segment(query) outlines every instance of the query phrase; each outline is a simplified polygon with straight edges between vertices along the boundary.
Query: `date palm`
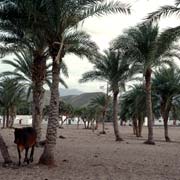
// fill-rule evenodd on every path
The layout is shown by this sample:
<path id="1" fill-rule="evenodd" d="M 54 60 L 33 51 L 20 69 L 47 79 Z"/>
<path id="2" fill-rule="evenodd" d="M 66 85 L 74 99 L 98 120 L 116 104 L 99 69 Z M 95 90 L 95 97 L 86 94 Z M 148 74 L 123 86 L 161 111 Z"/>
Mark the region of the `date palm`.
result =
<path id="1" fill-rule="evenodd" d="M 174 97 L 172 102 L 171 115 L 170 113 L 171 116 L 169 117 L 172 117 L 174 121 L 173 120 L 173 125 L 177 125 L 177 119 L 179 119 L 180 115 L 180 109 L 179 111 L 180 103 L 180 96 L 178 95 Z"/>
<path id="2" fill-rule="evenodd" d="M 37 115 L 42 116 L 43 102 L 44 100 L 43 95 L 44 94 L 45 90 L 43 87 L 43 85 L 47 84 L 50 88 L 51 84 L 52 74 L 50 67 L 51 69 L 51 64 L 46 64 L 45 73 L 45 79 L 43 82 L 41 91 L 43 92 L 43 93 L 40 97 L 36 92 L 36 90 L 37 84 L 36 86 L 36 81 L 33 81 L 33 73 L 36 73 L 36 71 L 33 71 L 33 52 L 29 49 L 23 50 L 23 49 L 18 52 L 13 53 L 15 54 L 15 58 L 12 60 L 3 60 L 2 62 L 14 68 L 14 71 L 6 71 L 1 74 L 1 76 L 8 76 L 12 77 L 18 81 L 23 83 L 23 84 L 27 89 L 27 98 L 29 98 L 30 93 L 32 93 L 33 101 L 33 107 L 32 112 L 33 118 L 33 126 L 36 130 L 37 134 L 37 142 L 39 142 L 41 138 L 41 126 L 42 118 L 39 118 L 39 121 L 35 121 Z M 62 64 L 61 69 L 65 76 L 68 76 L 67 72 L 67 68 L 65 64 Z M 68 87 L 67 86 L 63 79 L 61 77 L 60 79 L 60 83 L 66 87 Z M 40 111 L 37 110 L 40 109 Z"/>
<path id="3" fill-rule="evenodd" d="M 146 98 L 145 90 L 144 89 L 143 84 L 138 84 L 131 86 L 130 90 L 126 91 L 120 98 L 121 102 L 121 106 L 120 117 L 126 119 L 132 119 L 133 125 L 134 134 L 138 137 L 141 137 L 142 133 L 142 127 L 146 113 L 146 106 L 144 102 L 145 102 Z"/>
<path id="4" fill-rule="evenodd" d="M 173 101 L 175 101 L 176 97 L 179 96 L 180 92 L 180 69 L 178 68 L 170 67 L 172 68 L 162 67 L 157 71 L 155 72 L 154 77 L 152 80 L 152 86 L 156 94 L 158 95 L 160 103 L 160 111 L 164 121 L 164 131 L 165 139 L 168 143 L 170 140 L 168 133 L 168 122 L 169 114 L 172 109 L 173 105 Z"/>
<path id="5" fill-rule="evenodd" d="M 19 50 L 17 54 L 17 52 L 12 53 L 16 56 L 11 60 L 7 59 L 3 59 L 2 62 L 2 63 L 10 66 L 15 70 L 11 71 L 5 71 L 1 73 L 1 76 L 11 76 L 15 79 L 20 82 L 23 82 L 23 84 L 27 89 L 27 98 L 29 98 L 29 96 L 32 91 L 33 82 L 32 81 L 32 76 L 33 56 L 32 51 L 27 49 L 26 50 L 21 49 L 23 50 Z M 51 67 L 53 66 L 49 63 L 50 64 L 46 64 L 46 71 L 45 80 L 44 84 L 48 85 L 50 89 L 51 85 L 52 77 Z M 66 65 L 62 63 L 61 68 L 61 70 L 64 76 L 68 77 L 68 72 L 67 67 Z M 67 85 L 64 80 L 60 77 L 60 82 L 66 89 L 67 87 Z"/>
<path id="6" fill-rule="evenodd" d="M 37 133 L 37 143 L 40 141 L 41 135 L 42 108 L 42 103 L 44 95 L 44 91 L 43 87 L 45 79 L 46 69 L 46 60 L 48 56 L 47 49 L 47 43 L 44 38 L 44 32 L 42 28 L 37 23 L 41 18 L 41 22 L 44 22 L 41 16 L 38 21 L 36 10 L 42 11 L 41 1 L 34 1 L 33 7 L 31 1 L 7 0 L 9 1 L 1 1 L 0 6 L 0 28 L 3 33 L 1 34 L 0 38 L 0 42 L 4 45 L 4 49 L 9 53 L 11 53 L 15 51 L 19 51 L 19 49 L 31 49 L 33 57 L 33 62 L 31 68 L 32 79 L 33 83 L 32 87 L 33 91 L 33 123 Z M 37 22 L 34 22 L 36 18 Z"/>
<path id="7" fill-rule="evenodd" d="M 135 27 L 129 29 L 122 35 L 116 38 L 113 42 L 113 49 L 120 49 L 126 51 L 127 59 L 131 62 L 132 66 L 131 71 L 133 73 L 143 73 L 145 83 L 146 97 L 146 103 L 148 123 L 148 140 L 144 143 L 149 144 L 155 144 L 153 136 L 153 117 L 152 110 L 151 87 L 151 81 L 152 69 L 162 64 L 172 64 L 172 56 L 178 55 L 174 52 L 173 48 L 177 50 L 175 46 L 172 46 L 173 42 L 178 39 L 178 35 L 180 35 L 180 29 L 177 27 L 168 29 L 161 33 L 160 34 L 158 26 L 148 22 L 139 25 Z"/>
<path id="8" fill-rule="evenodd" d="M 118 116 L 118 103 L 117 98 L 119 94 L 120 90 L 120 88 L 124 88 L 124 85 L 128 75 L 129 66 L 123 57 L 123 53 L 119 51 L 118 51 L 106 50 L 103 55 L 93 63 L 94 65 L 94 70 L 84 73 L 80 82 L 84 82 L 96 80 L 107 81 L 110 86 L 111 91 L 112 89 L 113 99 L 113 120 L 114 130 L 116 141 L 122 141 L 122 139 L 119 132 L 118 125 L 117 114 Z"/>
<path id="9" fill-rule="evenodd" d="M 100 113 L 102 120 L 102 134 L 106 134 L 105 129 L 105 121 L 108 105 L 108 104 L 110 97 L 104 94 L 103 95 L 99 95 L 96 97 L 91 99 L 90 102 L 89 106 L 92 107 L 94 107 L 97 113 L 100 112 Z M 98 124 L 98 120 L 96 120 L 96 127 Z"/>
<path id="10" fill-rule="evenodd" d="M 63 128 L 63 125 L 65 122 L 66 121 L 70 118 L 72 118 L 74 114 L 74 109 L 72 105 L 70 104 L 65 103 L 64 101 L 60 101 L 59 104 L 59 116 L 61 117 L 60 120 L 59 128 Z M 63 116 L 65 116 L 65 119 L 63 119 Z"/>
<path id="11" fill-rule="evenodd" d="M 15 116 L 11 116 L 10 112 L 12 112 L 16 114 L 14 111 L 19 104 L 24 101 L 23 100 L 25 95 L 24 87 L 20 84 L 14 79 L 6 77 L 4 77 L 1 79 L 0 86 L 0 102 L 1 106 L 3 109 L 3 127 L 5 127 L 5 117 L 6 119 L 6 127 L 9 127 L 13 125 L 13 119 L 9 119 L 13 117 Z"/>
<path id="12" fill-rule="evenodd" d="M 71 32 L 72 28 L 76 27 L 82 22 L 89 17 L 94 16 L 101 16 L 105 14 L 112 13 L 118 13 L 116 12 L 125 13 L 129 13 L 129 7 L 126 6 L 119 2 L 107 2 L 104 0 L 70 0 L 66 1 L 62 0 L 61 1 L 57 0 L 53 1 L 46 0 L 45 3 L 47 7 L 47 13 L 49 16 L 49 23 L 51 31 L 47 35 L 49 46 L 50 55 L 53 60 L 53 79 L 50 104 L 50 115 L 48 123 L 47 134 L 47 144 L 42 155 L 40 159 L 40 163 L 47 164 L 54 164 L 54 155 L 53 157 L 54 146 L 56 143 L 57 126 L 58 116 L 58 104 L 57 99 L 59 95 L 58 88 L 58 82 L 59 66 L 65 54 L 71 50 L 71 48 L 78 50 L 76 55 L 85 56 L 89 59 L 94 59 L 94 57 L 97 53 L 97 49 L 94 43 L 87 43 L 88 40 L 82 42 L 78 45 L 77 40 L 72 43 L 70 41 L 66 42 L 65 41 L 67 33 Z"/>

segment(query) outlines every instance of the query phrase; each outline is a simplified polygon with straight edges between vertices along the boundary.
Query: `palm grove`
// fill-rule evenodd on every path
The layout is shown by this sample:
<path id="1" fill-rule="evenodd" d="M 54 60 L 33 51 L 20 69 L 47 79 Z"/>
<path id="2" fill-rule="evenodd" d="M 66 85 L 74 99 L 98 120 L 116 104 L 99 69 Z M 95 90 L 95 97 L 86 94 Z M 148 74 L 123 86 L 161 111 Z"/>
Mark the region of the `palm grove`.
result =
<path id="1" fill-rule="evenodd" d="M 136 134 L 141 135 L 141 127 L 144 117 L 148 117 L 148 140 L 144 143 L 151 144 L 155 144 L 153 134 L 153 120 L 155 115 L 159 113 L 163 117 L 165 126 L 165 135 L 166 141 L 171 141 L 168 135 L 167 120 L 170 112 L 175 114 L 179 103 L 179 78 L 178 73 L 179 69 L 172 70 L 175 66 L 173 60 L 175 58 L 179 58 L 178 47 L 175 43 L 178 39 L 180 32 L 180 27 L 168 29 L 160 33 L 158 24 L 153 22 L 162 17 L 176 12 L 171 10 L 180 4 L 177 3 L 174 7 L 163 8 L 149 16 L 145 22 L 129 29 L 112 41 L 109 48 L 102 53 L 99 52 L 98 47 L 91 39 L 87 33 L 78 29 L 78 25 L 90 16 L 101 16 L 114 13 L 119 13 L 130 14 L 130 7 L 117 1 L 106 2 L 105 0 L 57 0 L 53 1 L 43 0 L 34 1 L 30 0 L 25 1 L 21 0 L 2 0 L 0 3 L 0 21 L 1 33 L 0 37 L 1 45 L 0 51 L 2 56 L 9 54 L 15 54 L 17 58 L 13 60 L 4 60 L 4 63 L 10 64 L 16 69 L 12 72 L 3 72 L 0 86 L 2 111 L 4 115 L 4 120 L 7 119 L 8 125 L 13 116 L 18 101 L 23 103 L 22 91 L 26 92 L 28 98 L 31 91 L 32 97 L 32 108 L 33 126 L 37 133 L 37 145 L 41 139 L 41 124 L 43 115 L 44 83 L 49 85 L 51 92 L 50 102 L 48 112 L 48 122 L 46 136 L 46 144 L 38 163 L 49 165 L 55 163 L 54 154 L 54 150 L 56 143 L 57 130 L 61 108 L 59 108 L 59 82 L 67 86 L 61 77 L 61 73 L 67 75 L 67 68 L 63 59 L 66 54 L 72 53 L 80 57 L 86 57 L 94 66 L 94 70 L 84 74 L 80 82 L 99 80 L 107 82 L 112 93 L 112 114 L 111 118 L 113 122 L 114 132 L 116 141 L 123 140 L 120 134 L 118 126 L 118 101 L 121 105 L 120 114 L 123 118 L 137 120 L 140 122 L 139 130 L 136 129 Z M 107 94 L 99 104 L 94 99 L 89 107 L 89 110 L 84 117 L 91 117 L 94 108 L 98 109 L 96 116 L 100 115 L 102 120 L 106 117 L 109 98 Z M 125 92 L 126 83 L 135 77 L 138 74 L 143 75 L 143 79 L 141 83 L 133 88 Z M 2 136 L 0 136 L 0 148 L 5 161 L 10 163 L 11 160 L 4 142 Z M 171 90 L 166 86 L 160 87 L 158 81 L 169 83 Z M 131 93 L 138 85 L 141 90 L 134 92 L 135 98 L 130 98 Z M 147 101 L 145 107 L 139 107 L 136 105 L 143 101 Z M 83 113 L 77 111 L 73 113 L 83 118 Z M 168 73 L 169 78 L 163 79 L 163 73 Z M 170 78 L 176 78 L 176 84 L 170 83 L 174 81 Z M 7 89 L 10 90 L 9 94 L 3 94 Z M 164 64 L 163 68 L 157 67 Z M 167 88 L 170 91 L 166 94 Z M 18 87 L 17 83 L 21 83 Z"/>

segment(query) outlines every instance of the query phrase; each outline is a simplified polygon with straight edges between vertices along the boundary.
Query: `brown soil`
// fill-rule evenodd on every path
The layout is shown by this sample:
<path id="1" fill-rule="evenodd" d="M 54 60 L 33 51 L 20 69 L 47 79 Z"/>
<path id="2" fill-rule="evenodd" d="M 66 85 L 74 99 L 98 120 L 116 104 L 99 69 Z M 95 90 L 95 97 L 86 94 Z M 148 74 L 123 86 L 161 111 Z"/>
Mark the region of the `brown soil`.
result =
<path id="1" fill-rule="evenodd" d="M 120 131 L 124 140 L 121 142 L 116 142 L 113 133 L 112 124 L 106 125 L 106 134 L 98 134 L 101 130 L 93 132 L 89 130 L 82 129 L 83 127 L 76 129 L 76 126 L 65 126 L 64 129 L 58 129 L 57 144 L 55 154 L 56 166 L 52 168 L 43 166 L 36 165 L 43 150 L 43 148 L 36 148 L 35 151 L 34 162 L 32 164 L 19 167 L 16 165 L 13 167 L 5 168 L 0 165 L 0 180 L 87 180 L 162 180 L 180 180 L 180 127 L 170 127 L 169 134 L 172 141 L 170 144 L 164 141 L 163 132 L 163 127 L 155 127 L 154 131 L 156 144 L 155 146 L 143 144 L 147 136 L 147 128 L 143 129 L 143 138 L 136 138 L 132 133 L 132 127 L 120 127 Z M 18 160 L 18 156 L 15 144 L 14 145 L 13 129 L 7 129 L 3 130 L 0 130 L 6 142 L 13 161 L 17 164 Z M 64 139 L 58 138 L 60 136 L 67 137 Z M 0 162 L 3 162 L 1 155 L 0 156 Z M 46 130 L 44 127 L 44 135 Z"/>

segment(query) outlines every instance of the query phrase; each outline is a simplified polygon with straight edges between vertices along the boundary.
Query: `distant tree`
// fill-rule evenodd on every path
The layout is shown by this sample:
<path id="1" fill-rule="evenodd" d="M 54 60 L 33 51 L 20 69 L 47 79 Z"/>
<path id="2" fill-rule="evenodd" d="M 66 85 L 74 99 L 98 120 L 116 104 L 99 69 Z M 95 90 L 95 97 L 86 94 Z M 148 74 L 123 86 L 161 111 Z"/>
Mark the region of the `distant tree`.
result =
<path id="1" fill-rule="evenodd" d="M 146 96 L 144 88 L 142 84 L 138 84 L 140 85 L 135 85 L 131 86 L 131 89 L 127 91 L 120 97 L 121 101 L 121 105 L 120 117 L 126 119 L 131 119 L 132 121 L 134 134 L 138 137 L 141 137 L 142 135 L 142 128 L 145 116 L 146 116 L 146 104 L 144 103 L 146 99 Z"/>
<path id="2" fill-rule="evenodd" d="M 82 113 L 82 108 L 74 108 L 74 117 L 77 117 L 77 130 L 79 128 L 79 124 L 82 119 L 81 120 L 81 116 L 83 112 Z"/>
<path id="3" fill-rule="evenodd" d="M 25 86 L 27 93 L 27 99 L 29 99 L 31 93 L 32 102 L 32 106 L 33 126 L 36 130 L 38 139 L 37 142 L 39 142 L 41 137 L 41 133 L 42 113 L 45 89 L 43 87 L 45 84 L 49 86 L 49 88 L 51 87 L 52 77 L 52 71 L 51 73 L 52 64 L 49 63 L 49 64 L 45 62 L 44 76 L 45 76 L 43 81 L 38 80 L 39 76 L 36 72 L 37 70 L 39 73 L 39 69 L 34 70 L 34 58 L 33 51 L 30 49 L 23 49 L 16 52 L 14 53 L 15 57 L 11 60 L 5 59 L 2 61 L 3 63 L 9 65 L 13 68 L 14 68 L 14 71 L 6 71 L 2 73 L 1 72 L 1 76 L 5 76 L 12 77 L 23 84 L 23 86 Z M 65 76 L 68 76 L 67 68 L 65 64 L 62 63 L 61 68 L 61 70 Z M 62 78 L 60 78 L 60 82 L 63 86 L 67 87 L 66 83 L 65 82 Z M 38 121 L 34 120 L 38 118 Z"/>
<path id="4" fill-rule="evenodd" d="M 2 106 L 3 110 L 3 127 L 5 127 L 5 120 L 6 122 L 6 127 L 12 127 L 13 125 L 14 120 L 16 115 L 16 110 L 19 105 L 23 102 L 24 102 L 25 94 L 25 90 L 22 84 L 19 83 L 14 79 L 6 77 L 4 77 L 0 82 L 0 105 Z"/>
<path id="5" fill-rule="evenodd" d="M 170 111 L 174 110 L 172 109 L 178 96 L 180 96 L 180 69 L 178 68 L 173 67 L 169 68 L 165 67 L 161 67 L 158 71 L 155 72 L 154 77 L 152 80 L 152 86 L 155 92 L 159 98 L 160 106 L 160 111 L 163 118 L 164 124 L 164 131 L 165 139 L 168 143 L 170 140 L 168 132 L 168 120 Z"/>
<path id="6" fill-rule="evenodd" d="M 105 131 L 105 122 L 106 114 L 107 110 L 110 97 L 104 94 L 103 95 L 99 95 L 96 97 L 91 99 L 90 102 L 89 106 L 91 107 L 95 107 L 93 108 L 97 111 L 94 113 L 98 113 L 99 111 L 102 121 L 102 132 L 103 134 L 107 133 Z M 98 119 L 96 119 L 96 130 L 98 127 Z"/>
<path id="7" fill-rule="evenodd" d="M 171 111 L 170 114 L 170 119 L 173 119 L 173 125 L 177 125 L 177 120 L 179 120 L 180 118 L 180 96 L 178 96 L 180 95 L 176 96 L 173 98 Z"/>
<path id="8" fill-rule="evenodd" d="M 60 121 L 59 128 L 62 128 L 64 123 L 70 118 L 73 117 L 74 111 L 74 109 L 72 105 L 70 104 L 65 103 L 64 101 L 60 101 L 59 104 L 59 111 Z M 63 116 L 65 117 L 63 120 Z"/>
<path id="9" fill-rule="evenodd" d="M 31 115 L 32 113 L 32 103 L 25 100 L 17 107 L 17 115 Z"/>

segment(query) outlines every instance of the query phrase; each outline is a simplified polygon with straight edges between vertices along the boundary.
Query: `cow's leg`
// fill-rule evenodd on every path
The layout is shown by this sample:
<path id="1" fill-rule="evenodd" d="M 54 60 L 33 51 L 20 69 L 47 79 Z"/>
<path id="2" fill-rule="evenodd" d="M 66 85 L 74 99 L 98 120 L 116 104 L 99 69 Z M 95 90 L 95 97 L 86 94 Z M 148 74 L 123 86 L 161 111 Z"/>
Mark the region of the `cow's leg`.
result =
<path id="1" fill-rule="evenodd" d="M 19 159 L 19 164 L 18 164 L 20 167 L 21 163 L 21 155 L 19 147 L 17 146 L 18 153 Z"/>
<path id="2" fill-rule="evenodd" d="M 29 147 L 27 148 L 25 148 L 25 157 L 24 162 L 28 162 L 26 163 L 29 164 L 28 153 Z"/>
<path id="3" fill-rule="evenodd" d="M 34 162 L 33 161 L 34 148 L 35 145 L 33 145 L 31 149 L 30 160 L 30 162 Z"/>

